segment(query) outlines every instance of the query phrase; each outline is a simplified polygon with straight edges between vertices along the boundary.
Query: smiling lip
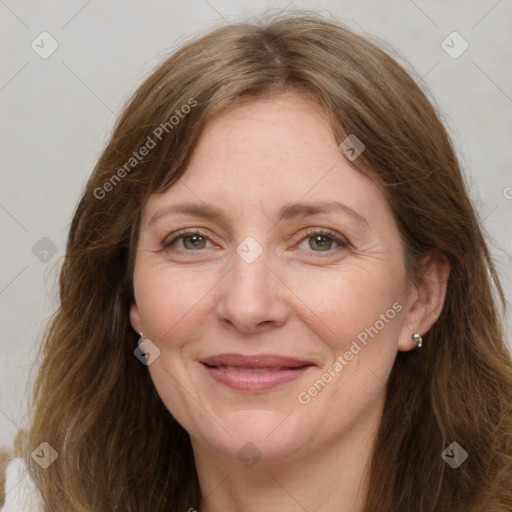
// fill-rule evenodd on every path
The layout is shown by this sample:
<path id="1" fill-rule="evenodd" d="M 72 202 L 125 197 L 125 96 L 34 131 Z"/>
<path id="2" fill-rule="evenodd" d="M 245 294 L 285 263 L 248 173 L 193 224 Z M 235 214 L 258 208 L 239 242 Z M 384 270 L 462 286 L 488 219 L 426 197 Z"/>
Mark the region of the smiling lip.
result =
<path id="1" fill-rule="evenodd" d="M 222 354 L 199 360 L 213 379 L 222 384 L 237 390 L 255 392 L 268 390 L 285 383 L 296 379 L 315 364 L 309 361 L 269 354 L 246 356 L 239 354 Z"/>

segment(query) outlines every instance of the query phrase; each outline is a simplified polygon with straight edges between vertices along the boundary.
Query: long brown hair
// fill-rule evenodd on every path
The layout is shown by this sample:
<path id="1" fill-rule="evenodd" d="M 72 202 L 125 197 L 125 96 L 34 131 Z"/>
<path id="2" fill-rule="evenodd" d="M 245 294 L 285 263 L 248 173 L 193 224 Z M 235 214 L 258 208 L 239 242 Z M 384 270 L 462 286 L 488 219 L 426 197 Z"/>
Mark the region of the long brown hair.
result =
<path id="1" fill-rule="evenodd" d="M 299 12 L 218 28 L 178 49 L 144 82 L 123 111 L 85 189 L 74 216 L 60 278 L 60 306 L 45 334 L 41 364 L 33 396 L 33 409 L 25 457 L 48 510 L 101 511 L 175 511 L 198 507 L 201 498 L 189 436 L 163 405 L 145 368 L 133 354 L 137 338 L 129 322 L 128 312 L 132 297 L 133 260 L 141 211 L 148 196 L 172 186 L 183 174 L 204 128 L 213 117 L 235 103 L 292 91 L 314 98 L 329 117 L 338 142 L 353 133 L 367 146 L 354 165 L 379 184 L 393 211 L 401 233 L 411 278 L 417 276 L 423 256 L 437 250 L 446 256 L 452 266 L 442 315 L 425 337 L 423 349 L 398 355 L 387 385 L 386 403 L 370 467 L 365 512 L 419 511 L 426 512 L 510 512 L 512 508 L 512 362 L 502 336 L 499 306 L 504 297 L 484 238 L 482 226 L 471 203 L 450 141 L 429 100 L 406 71 L 374 43 L 352 32 L 337 21 L 309 13 Z M 58 452 L 58 459 L 45 470 L 31 460 L 30 452 L 44 440 Z M 470 455 L 458 469 L 450 468 L 440 455 L 455 440 Z M 143 158 L 131 160 L 142 146 L 150 146 L 155 143 Z"/>

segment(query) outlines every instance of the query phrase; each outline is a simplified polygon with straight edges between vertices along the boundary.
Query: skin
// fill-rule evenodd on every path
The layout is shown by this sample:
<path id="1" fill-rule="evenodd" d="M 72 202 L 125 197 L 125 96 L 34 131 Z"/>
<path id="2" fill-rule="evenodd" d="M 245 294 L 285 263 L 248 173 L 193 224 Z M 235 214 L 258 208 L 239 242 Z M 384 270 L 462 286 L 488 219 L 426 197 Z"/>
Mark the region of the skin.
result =
<path id="1" fill-rule="evenodd" d="M 130 310 L 131 326 L 160 349 L 160 355 L 147 367 L 163 403 L 190 435 L 202 492 L 201 511 L 362 511 L 365 489 L 365 473 L 382 413 L 386 383 L 398 351 L 414 350 L 411 333 L 425 333 L 438 317 L 442 307 L 450 267 L 442 258 L 430 258 L 423 277 L 414 287 L 406 276 L 401 238 L 389 206 L 376 185 L 355 169 L 339 150 L 327 117 L 317 105 L 292 93 L 232 107 L 210 122 L 182 179 L 162 194 L 153 194 L 144 207 L 134 273 L 135 301 Z M 254 393 L 234 390 L 215 382 L 198 360 L 219 353 L 261 354 L 272 353 L 313 361 L 315 365 L 295 380 L 265 392 Z M 402 309 L 380 329 L 325 387 L 305 405 L 296 399 L 331 367 L 338 356 L 346 353 L 359 334 L 377 322 L 395 303 Z M 363 222 L 342 211 L 278 220 L 277 213 L 284 204 L 339 201 L 364 218 Z M 187 202 L 221 208 L 228 222 L 166 211 L 169 206 Z M 253 237 L 263 252 L 250 264 L 235 251 L 247 236 Z M 253 467 L 246 467 L 236 455 L 248 441 L 262 457 Z M 163 249 L 179 229 L 201 229 L 205 238 L 179 238 Z M 305 233 L 308 228 L 328 229 L 344 243 L 338 244 L 331 238 Z"/>

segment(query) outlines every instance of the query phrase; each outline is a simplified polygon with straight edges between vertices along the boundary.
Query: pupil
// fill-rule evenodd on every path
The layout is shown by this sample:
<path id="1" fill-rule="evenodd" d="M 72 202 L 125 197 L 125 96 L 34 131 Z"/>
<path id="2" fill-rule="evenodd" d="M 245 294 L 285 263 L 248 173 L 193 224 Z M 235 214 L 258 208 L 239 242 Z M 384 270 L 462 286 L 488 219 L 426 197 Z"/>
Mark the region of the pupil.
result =
<path id="1" fill-rule="evenodd" d="M 329 242 L 326 238 L 330 238 L 323 235 L 317 235 L 315 238 L 315 242 L 314 242 L 317 246 L 319 248 L 328 248 Z"/>
<path id="2" fill-rule="evenodd" d="M 200 246 L 203 241 L 203 237 L 199 235 L 189 235 L 188 237 L 184 238 L 184 243 L 186 247 L 188 242 L 189 246 L 196 247 L 200 247 Z"/>

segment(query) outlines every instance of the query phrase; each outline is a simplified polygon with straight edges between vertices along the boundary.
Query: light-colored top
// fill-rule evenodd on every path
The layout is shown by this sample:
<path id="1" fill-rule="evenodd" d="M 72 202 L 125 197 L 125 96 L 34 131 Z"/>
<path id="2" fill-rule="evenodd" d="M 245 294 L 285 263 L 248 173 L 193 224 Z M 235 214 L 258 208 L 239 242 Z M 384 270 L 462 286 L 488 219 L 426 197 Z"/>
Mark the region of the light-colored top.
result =
<path id="1" fill-rule="evenodd" d="M 19 457 L 14 457 L 7 467 L 6 474 L 5 493 L 6 493 L 4 505 L 0 512 L 44 512 L 44 510 L 39 493 L 36 488 L 34 483 L 30 477 L 25 462 Z"/>

